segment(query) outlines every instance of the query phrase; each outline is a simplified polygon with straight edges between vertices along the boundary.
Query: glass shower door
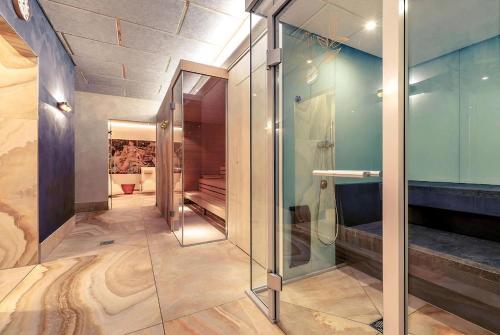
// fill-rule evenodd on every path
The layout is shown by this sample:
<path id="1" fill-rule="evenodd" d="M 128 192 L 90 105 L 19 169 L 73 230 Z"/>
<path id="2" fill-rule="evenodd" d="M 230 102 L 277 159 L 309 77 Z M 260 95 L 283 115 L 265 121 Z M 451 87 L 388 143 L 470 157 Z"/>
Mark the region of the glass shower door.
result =
<path id="1" fill-rule="evenodd" d="M 382 324 L 382 202 L 380 171 L 382 164 L 382 7 L 380 2 L 330 0 L 326 3 L 312 3 L 308 0 L 291 1 L 277 16 L 279 45 L 282 50 L 282 60 L 279 66 L 279 103 L 275 153 L 277 184 L 278 231 L 276 245 L 283 285 L 279 298 L 279 325 L 287 333 L 325 334 L 338 332 L 351 333 L 378 333 Z"/>
<path id="2" fill-rule="evenodd" d="M 268 273 L 273 272 L 273 266 L 270 257 L 273 251 L 271 245 L 270 229 L 273 224 L 273 185 L 274 181 L 273 152 L 273 111 L 268 108 L 269 97 L 268 88 L 268 78 L 269 70 L 266 65 L 266 55 L 268 44 L 267 24 L 266 19 L 268 11 L 273 1 L 263 1 L 252 13 L 250 18 L 251 24 L 251 47 L 250 51 L 251 75 L 250 155 L 251 178 L 250 182 L 251 188 L 250 221 L 251 233 L 250 258 L 251 281 L 250 286 L 251 297 L 270 319 L 274 320 L 276 316 L 275 305 L 275 292 L 268 288 Z"/>
<path id="3" fill-rule="evenodd" d="M 172 207 L 171 228 L 179 242 L 183 245 L 183 178 L 184 155 L 183 130 L 183 112 L 182 89 L 182 76 L 180 76 L 173 88 L 173 96 L 174 108 L 172 112 L 173 133 L 172 136 L 173 140 L 172 157 L 173 178 L 172 189 Z"/>

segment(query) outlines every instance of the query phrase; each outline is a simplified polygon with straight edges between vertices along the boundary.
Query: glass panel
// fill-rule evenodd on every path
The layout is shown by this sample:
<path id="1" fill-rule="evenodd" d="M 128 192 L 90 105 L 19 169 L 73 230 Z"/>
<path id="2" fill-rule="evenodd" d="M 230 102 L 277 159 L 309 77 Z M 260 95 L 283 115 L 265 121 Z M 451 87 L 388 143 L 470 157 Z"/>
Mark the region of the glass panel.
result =
<path id="1" fill-rule="evenodd" d="M 266 306 L 270 306 L 266 287 L 267 261 L 269 251 L 268 240 L 268 225 L 270 221 L 268 213 L 273 200 L 267 196 L 268 177 L 273 173 L 273 162 L 268 160 L 270 148 L 269 143 L 273 136 L 267 108 L 267 78 L 266 63 L 267 35 L 265 27 L 266 20 L 255 14 L 251 14 L 252 25 L 251 58 L 251 288 Z"/>
<path id="2" fill-rule="evenodd" d="M 292 1 L 279 16 L 279 39 L 283 52 L 283 61 L 280 67 L 280 93 L 281 113 L 278 137 L 279 148 L 276 158 L 280 179 L 280 227 L 279 254 L 281 273 L 285 282 L 280 297 L 280 325 L 285 332 L 317 334 L 338 333 L 340 328 L 346 333 L 377 333 L 371 325 L 382 318 L 382 215 L 381 180 L 378 176 L 382 162 L 382 1 L 331 0 L 327 2 L 304 0 Z"/>
<path id="3" fill-rule="evenodd" d="M 111 121 L 108 120 L 108 154 L 109 152 L 108 161 L 108 207 L 109 209 L 113 209 L 113 188 L 112 171 L 113 165 L 112 163 L 114 154 L 115 154 L 112 149 L 112 125 Z"/>
<path id="4" fill-rule="evenodd" d="M 225 211 L 226 207 L 226 180 L 225 176 L 226 158 L 226 98 L 227 80 L 183 71 L 182 76 L 183 130 L 183 192 L 183 245 L 195 244 L 225 239 L 226 233 Z"/>
<path id="5" fill-rule="evenodd" d="M 172 155 L 173 177 L 172 193 L 173 205 L 172 207 L 174 214 L 171 220 L 171 228 L 177 238 L 182 245 L 183 241 L 182 236 L 183 214 L 182 215 L 183 207 L 183 157 L 184 153 L 183 144 L 183 127 L 182 104 L 182 76 L 180 76 L 175 84 L 173 88 L 173 101 L 175 105 L 172 118 L 173 126 L 173 148 Z"/>
<path id="6" fill-rule="evenodd" d="M 500 135 L 500 0 L 456 1 L 452 0 L 434 1 L 408 0 L 408 29 L 409 89 L 406 133 L 408 184 L 409 300 L 408 332 L 414 335 L 433 334 L 487 334 L 500 333 L 500 197 L 500 157 L 499 153 Z"/>

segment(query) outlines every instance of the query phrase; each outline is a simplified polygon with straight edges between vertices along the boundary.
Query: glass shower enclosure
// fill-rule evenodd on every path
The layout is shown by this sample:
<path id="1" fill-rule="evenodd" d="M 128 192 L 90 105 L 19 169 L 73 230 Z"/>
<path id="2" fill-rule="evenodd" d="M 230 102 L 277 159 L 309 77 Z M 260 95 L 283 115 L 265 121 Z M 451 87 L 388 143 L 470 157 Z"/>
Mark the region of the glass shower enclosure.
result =
<path id="1" fill-rule="evenodd" d="M 181 60 L 171 88 L 171 129 L 172 133 L 171 164 L 171 200 L 170 221 L 171 229 L 181 245 L 185 246 L 227 239 L 226 208 L 226 108 L 227 70 Z"/>
<path id="2" fill-rule="evenodd" d="M 498 163 L 499 125 L 500 0 L 459 1 L 367 0 L 264 0 L 246 2 L 251 15 L 251 185 L 251 282 L 249 295 L 259 308 L 288 334 L 313 334 L 342 333 L 349 334 L 499 334 L 499 252 L 500 197 Z"/>

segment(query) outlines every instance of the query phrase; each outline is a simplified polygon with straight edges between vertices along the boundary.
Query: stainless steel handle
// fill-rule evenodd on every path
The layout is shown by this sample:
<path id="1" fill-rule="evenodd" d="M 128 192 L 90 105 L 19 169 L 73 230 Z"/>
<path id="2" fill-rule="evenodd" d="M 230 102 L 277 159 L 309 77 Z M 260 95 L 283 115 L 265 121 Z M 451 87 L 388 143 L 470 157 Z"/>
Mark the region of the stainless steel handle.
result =
<path id="1" fill-rule="evenodd" d="M 351 170 L 313 170 L 313 175 L 316 176 L 328 176 L 348 178 L 358 178 L 377 177 L 381 177 L 382 174 L 381 171 L 373 171 Z"/>

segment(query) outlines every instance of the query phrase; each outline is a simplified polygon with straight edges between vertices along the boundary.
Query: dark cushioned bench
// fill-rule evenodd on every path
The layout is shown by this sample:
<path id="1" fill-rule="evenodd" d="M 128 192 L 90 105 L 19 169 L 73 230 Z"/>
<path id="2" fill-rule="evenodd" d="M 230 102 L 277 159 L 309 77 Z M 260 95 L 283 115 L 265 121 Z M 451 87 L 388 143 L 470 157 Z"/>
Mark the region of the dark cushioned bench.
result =
<path id="1" fill-rule="evenodd" d="M 425 182 L 409 181 L 409 268 L 410 274 L 409 285 L 411 293 L 431 303 L 477 323 L 488 329 L 500 329 L 500 320 L 497 316 L 500 312 L 500 303 L 497 298 L 500 276 L 500 186 Z M 341 184 L 336 185 L 338 207 L 341 226 L 340 234 L 336 244 L 336 257 L 339 262 L 346 262 L 371 275 L 381 278 L 382 268 L 382 184 L 378 182 L 371 183 Z"/>
<path id="2" fill-rule="evenodd" d="M 445 183 L 409 181 L 409 191 L 408 198 L 410 223 L 417 224 L 456 233 L 500 242 L 500 186 L 472 184 Z M 349 227 L 361 224 L 379 221 L 382 219 L 382 184 L 378 182 L 365 183 L 343 184 L 336 185 L 337 195 L 337 204 L 342 224 Z"/>
<path id="3" fill-rule="evenodd" d="M 409 181 L 409 204 L 416 206 L 430 207 L 463 212 L 500 217 L 500 186 L 492 185 L 452 183 L 424 182 L 418 181 Z"/>

